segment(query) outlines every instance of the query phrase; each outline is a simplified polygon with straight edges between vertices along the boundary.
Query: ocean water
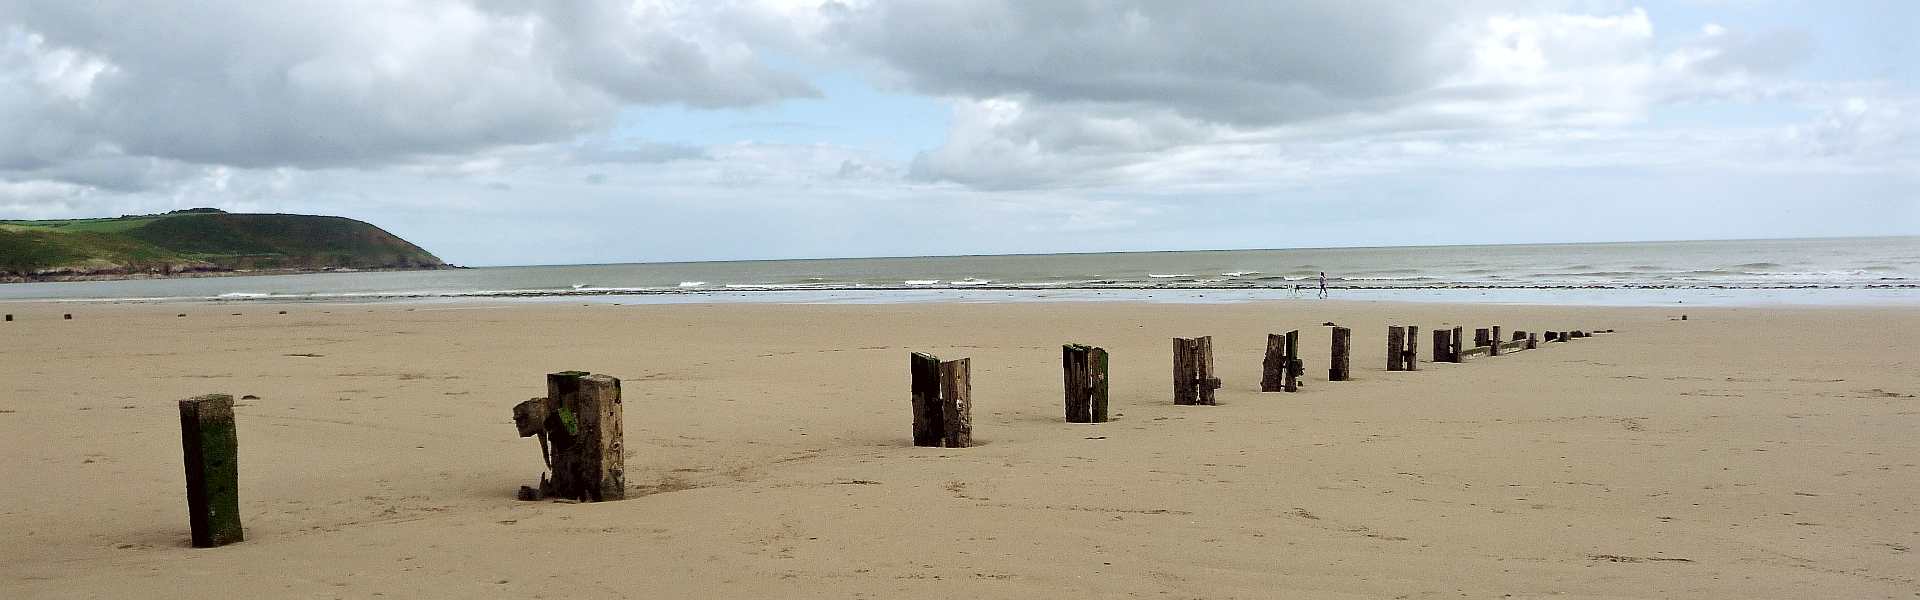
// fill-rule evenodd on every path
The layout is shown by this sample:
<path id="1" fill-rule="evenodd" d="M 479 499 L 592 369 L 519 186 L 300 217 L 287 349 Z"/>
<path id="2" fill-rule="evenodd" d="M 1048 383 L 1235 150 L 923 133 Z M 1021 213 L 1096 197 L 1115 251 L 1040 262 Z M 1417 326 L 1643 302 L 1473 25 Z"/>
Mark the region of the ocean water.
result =
<path id="1" fill-rule="evenodd" d="M 1123 300 L 1207 302 L 1316 297 L 1319 273 L 1325 272 L 1332 297 L 1345 299 L 1641 305 L 1660 304 L 1920 304 L 1920 237 L 1526 245 L 1354 248 L 796 260 L 505 267 L 437 271 L 340 273 L 149 280 L 0 284 L 0 300 L 147 301 L 457 301 L 476 297 L 641 302 L 857 302 Z"/>

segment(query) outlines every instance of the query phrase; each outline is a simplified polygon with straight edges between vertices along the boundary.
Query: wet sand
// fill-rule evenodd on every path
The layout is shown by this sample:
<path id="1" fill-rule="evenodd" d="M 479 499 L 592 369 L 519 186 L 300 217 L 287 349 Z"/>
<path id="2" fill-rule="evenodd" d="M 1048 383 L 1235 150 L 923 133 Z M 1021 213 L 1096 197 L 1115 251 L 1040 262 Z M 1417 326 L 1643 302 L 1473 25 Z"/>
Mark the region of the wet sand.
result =
<path id="1" fill-rule="evenodd" d="M 1106 303 L 1012 304 L 576 306 L 551 304 L 183 305 L 4 304 L 17 321 L 0 324 L 0 482 L 0 597 L 868 597 L 1235 597 L 1912 598 L 1920 593 L 1920 375 L 1909 343 L 1920 333 L 1920 312 L 1909 308 L 1763 308 L 1659 309 L 1299 301 L 1216 305 Z M 536 442 L 515 437 L 509 407 L 544 392 L 543 373 L 574 368 L 624 379 L 629 501 L 588 505 L 513 500 L 541 471 Z M 212 392 L 259 396 L 238 405 L 245 543 L 217 549 L 189 549 L 175 400 Z M 1420 325 L 1423 361 L 1435 326 L 1621 330 L 1617 334 L 1403 374 L 1383 371 L 1386 324 Z M 909 446 L 907 352 L 973 358 L 975 448 L 939 449 Z M 1113 352 L 1113 423 L 1071 426 L 1061 420 L 1060 343 L 1100 344 Z M 1169 337 L 1214 336 L 1221 406 L 1171 406 Z M 1257 392 L 1265 333 L 1301 329 L 1309 378 L 1299 394 Z M 1326 382 L 1326 320 L 1354 328 L 1354 382 Z"/>

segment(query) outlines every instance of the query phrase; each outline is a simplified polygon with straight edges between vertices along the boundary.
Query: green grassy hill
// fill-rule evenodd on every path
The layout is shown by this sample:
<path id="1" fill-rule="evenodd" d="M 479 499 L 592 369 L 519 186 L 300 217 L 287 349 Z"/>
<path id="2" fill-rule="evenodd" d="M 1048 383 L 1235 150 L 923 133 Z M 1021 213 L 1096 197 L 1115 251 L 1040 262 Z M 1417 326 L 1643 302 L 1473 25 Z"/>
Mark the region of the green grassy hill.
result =
<path id="1" fill-rule="evenodd" d="M 0 280 L 8 281 L 155 276 L 242 271 L 313 271 L 335 269 L 422 269 L 447 267 L 441 260 L 417 246 L 372 225 L 343 217 L 274 214 L 231 214 L 209 209 L 195 209 L 173 213 L 115 218 L 44 221 L 0 221 Z"/>

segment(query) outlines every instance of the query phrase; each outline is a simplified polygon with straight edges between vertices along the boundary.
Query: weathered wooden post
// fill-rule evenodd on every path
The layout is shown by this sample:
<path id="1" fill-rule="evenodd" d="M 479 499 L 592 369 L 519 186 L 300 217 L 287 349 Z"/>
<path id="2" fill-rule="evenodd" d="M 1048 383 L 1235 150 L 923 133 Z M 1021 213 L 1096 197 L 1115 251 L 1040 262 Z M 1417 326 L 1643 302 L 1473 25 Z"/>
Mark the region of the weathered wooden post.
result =
<path id="1" fill-rule="evenodd" d="M 1351 335 L 1350 329 L 1345 327 L 1333 327 L 1332 334 L 1331 354 L 1329 372 L 1329 381 L 1349 381 L 1349 358 Z"/>
<path id="2" fill-rule="evenodd" d="M 1535 334 L 1529 333 L 1527 339 L 1526 349 L 1530 350 L 1537 349 L 1539 341 L 1538 336 Z"/>
<path id="3" fill-rule="evenodd" d="M 1452 330 L 1450 337 L 1449 356 L 1451 363 L 1459 363 L 1463 362 L 1462 352 L 1465 339 L 1464 336 L 1464 328 L 1460 326 L 1456 326 Z"/>
<path id="4" fill-rule="evenodd" d="M 1501 346 L 1502 342 L 1502 328 L 1499 326 L 1492 326 L 1489 340 L 1491 344 L 1490 351 L 1490 356 L 1499 356 L 1503 354 Z"/>
<path id="5" fill-rule="evenodd" d="M 1386 371 L 1403 371 L 1404 354 L 1406 331 L 1403 326 L 1389 326 L 1387 336 Z"/>
<path id="6" fill-rule="evenodd" d="M 1078 344 L 1063 345 L 1063 362 L 1066 421 L 1073 423 L 1100 423 L 1108 421 L 1108 355 L 1105 349 Z"/>
<path id="7" fill-rule="evenodd" d="M 962 448 L 969 446 L 971 441 L 970 359 L 942 361 L 930 354 L 916 352 L 911 354 L 910 363 L 912 378 L 911 389 L 914 446 Z"/>
<path id="8" fill-rule="evenodd" d="M 1291 330 L 1286 334 L 1285 339 L 1287 362 L 1287 368 L 1284 388 L 1286 392 L 1297 392 L 1300 384 L 1299 379 L 1304 376 L 1304 362 L 1299 357 L 1299 330 Z"/>
<path id="9" fill-rule="evenodd" d="M 1489 329 L 1483 328 L 1477 328 L 1475 332 L 1475 347 L 1479 347 L 1488 345 L 1489 335 Z"/>
<path id="10" fill-rule="evenodd" d="M 965 448 L 971 446 L 971 405 L 970 358 L 962 358 L 957 360 L 941 362 L 939 370 L 941 388 L 942 432 L 941 442 L 946 448 Z"/>
<path id="11" fill-rule="evenodd" d="M 1287 334 L 1268 334 L 1267 343 L 1262 368 L 1261 392 L 1280 392 L 1285 390 L 1286 375 L 1289 367 L 1286 351 Z"/>
<path id="12" fill-rule="evenodd" d="M 1419 326 L 1407 326 L 1405 342 L 1405 348 L 1403 354 L 1403 368 L 1407 371 L 1418 371 L 1418 352 Z"/>
<path id="13" fill-rule="evenodd" d="M 69 313 L 70 314 L 63 314 L 63 319 L 66 320 L 71 320 L 73 319 L 73 315 Z"/>
<path id="14" fill-rule="evenodd" d="M 620 379 L 577 371 L 567 371 L 547 375 L 548 396 L 562 427 L 559 431 L 548 431 L 554 446 L 552 492 L 548 496 L 592 502 L 624 499 L 625 489 L 624 478 L 623 410 Z"/>
<path id="15" fill-rule="evenodd" d="M 1303 373 L 1303 363 L 1299 358 L 1298 329 L 1282 334 L 1269 334 L 1267 349 L 1263 363 L 1262 392 L 1297 392 L 1299 384 L 1298 379 Z"/>
<path id="16" fill-rule="evenodd" d="M 1449 358 L 1448 354 L 1450 345 L 1451 331 L 1447 329 L 1436 329 L 1433 331 L 1432 356 L 1432 362 L 1438 363 L 1443 362 L 1449 362 Z"/>
<path id="17" fill-rule="evenodd" d="M 940 401 L 939 369 L 940 361 L 935 355 L 916 352 L 910 355 L 911 393 L 913 426 L 912 433 L 914 446 L 941 446 L 943 412 Z"/>
<path id="18" fill-rule="evenodd" d="M 1174 338 L 1174 401 L 1176 405 L 1216 405 L 1214 390 L 1221 388 L 1221 382 L 1214 375 L 1214 363 L 1211 351 L 1211 340 L 1210 335 L 1196 338 Z"/>
<path id="19" fill-rule="evenodd" d="M 5 319 L 4 317 L 5 322 L 11 322 L 15 319 L 14 318 L 12 314 L 5 314 Z"/>
<path id="20" fill-rule="evenodd" d="M 623 410 L 620 379 L 576 370 L 547 374 L 548 396 L 520 402 L 512 410 L 517 431 L 521 437 L 539 436 L 544 463 L 551 473 L 542 475 L 538 491 L 524 485 L 518 497 L 527 500 L 549 497 L 589 502 L 621 500 L 625 497 Z"/>
<path id="21" fill-rule="evenodd" d="M 192 545 L 201 548 L 215 547 L 243 541 L 244 535 L 239 513 L 238 488 L 237 441 L 232 395 L 214 394 L 178 401 L 180 416 Z"/>

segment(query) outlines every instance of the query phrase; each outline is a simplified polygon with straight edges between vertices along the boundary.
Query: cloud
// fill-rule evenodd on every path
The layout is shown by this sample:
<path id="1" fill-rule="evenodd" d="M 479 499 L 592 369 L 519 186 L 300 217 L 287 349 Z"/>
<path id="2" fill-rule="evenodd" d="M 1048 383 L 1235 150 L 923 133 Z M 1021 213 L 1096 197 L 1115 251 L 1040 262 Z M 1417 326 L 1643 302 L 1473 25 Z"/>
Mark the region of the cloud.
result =
<path id="1" fill-rule="evenodd" d="M 32 168 L 79 158 L 116 157 L 151 158 L 196 164 L 260 167 L 380 166 L 422 155 L 456 155 L 504 145 L 555 142 L 607 127 L 620 106 L 636 104 L 680 104 L 704 108 L 748 106 L 819 94 L 802 78 L 774 69 L 724 24 L 711 23 L 707 5 L 644 1 L 517 2 L 493 0 L 348 1 L 323 3 L 245 0 L 174 3 L 112 3 L 0 0 L 0 85 L 0 168 Z"/>
<path id="2" fill-rule="evenodd" d="M 1456 19 L 1451 3 L 1406 3 L 1381 0 L 1181 4 L 1143 0 L 1103 0 L 1084 2 L 1026 2 L 1015 0 L 904 0 L 868 3 L 840 11 L 826 33 L 834 44 L 884 62 L 904 84 L 921 93 L 977 98 L 1018 97 L 1042 103 L 1099 103 L 1175 110 L 1185 116 L 1238 125 L 1273 123 L 1350 110 L 1430 87 L 1438 74 L 1455 70 L 1463 57 L 1439 48 L 1451 42 L 1432 26 Z"/>
<path id="3" fill-rule="evenodd" d="M 1663 45 L 1647 12 L 1637 8 L 1595 13 L 1571 11 L 1553 2 L 1418 3 L 1325 1 L 1181 5 L 1145 0 L 1101 0 L 1071 3 L 935 0 L 866 3 L 836 11 L 834 25 L 824 30 L 836 43 L 879 61 L 886 76 L 917 92 L 946 96 L 954 107 L 947 141 L 916 156 L 908 174 L 921 181 L 952 181 L 983 190 L 1183 184 L 1208 186 L 1226 176 L 1266 181 L 1271 173 L 1302 177 L 1366 170 L 1371 165 L 1325 156 L 1328 143 L 1369 157 L 1393 154 L 1393 148 L 1536 145 L 1540 130 L 1612 130 L 1641 125 L 1663 104 L 1806 96 L 1810 91 L 1778 77 L 1810 53 L 1806 35 L 1794 31 L 1742 32 L 1716 26 Z"/>

